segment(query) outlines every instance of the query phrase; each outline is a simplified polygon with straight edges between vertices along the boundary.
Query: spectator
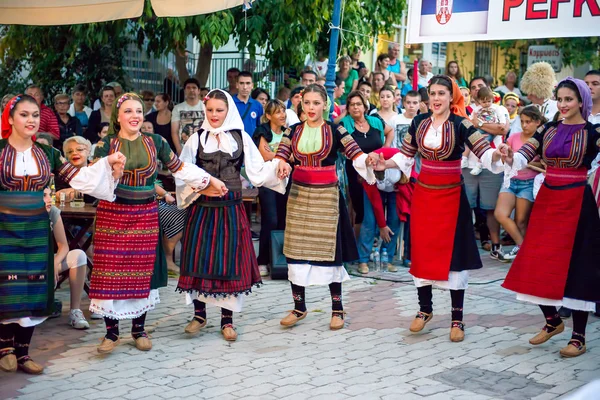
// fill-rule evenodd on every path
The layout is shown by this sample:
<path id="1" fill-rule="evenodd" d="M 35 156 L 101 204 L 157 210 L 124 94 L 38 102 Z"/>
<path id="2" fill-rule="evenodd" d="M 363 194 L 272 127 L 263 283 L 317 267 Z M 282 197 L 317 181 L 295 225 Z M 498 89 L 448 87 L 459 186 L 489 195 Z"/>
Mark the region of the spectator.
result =
<path id="1" fill-rule="evenodd" d="M 507 110 L 509 115 L 510 123 L 511 127 L 509 133 L 513 133 L 513 127 L 517 118 L 519 114 L 519 108 L 520 100 L 517 94 L 512 92 L 508 92 L 503 96 L 502 100 L 502 104 Z"/>
<path id="2" fill-rule="evenodd" d="M 165 93 L 159 93 L 154 100 L 155 111 L 149 114 L 145 118 L 145 120 L 150 122 L 153 126 L 154 133 L 158 134 L 167 140 L 168 144 L 174 152 L 175 148 L 171 132 L 171 123 L 172 113 L 170 109 L 171 103 L 169 96 Z"/>
<path id="3" fill-rule="evenodd" d="M 344 95 L 339 98 L 340 104 L 345 105 L 346 103 L 346 99 L 349 93 L 357 89 L 358 81 L 358 74 L 355 70 L 351 68 L 351 60 L 349 56 L 341 57 L 338 63 L 338 67 L 337 76 L 345 81 L 345 90 Z"/>
<path id="4" fill-rule="evenodd" d="M 274 230 L 285 230 L 287 194 L 282 194 L 278 193 L 273 190 L 263 186 L 259 188 L 259 198 L 261 209 L 261 226 L 259 244 L 259 253 L 257 259 L 261 276 L 268 276 L 269 272 L 268 265 L 271 265 L 271 232 Z M 270 100 L 265 107 L 265 113 L 261 119 L 262 124 L 257 127 L 253 136 L 253 140 L 262 156 L 265 161 L 270 161 L 274 158 L 283 135 L 286 121 L 285 105 L 280 100 Z"/>
<path id="5" fill-rule="evenodd" d="M 290 98 L 290 94 L 291 90 L 287 87 L 285 86 L 281 86 L 278 91 L 277 94 L 276 98 L 281 101 L 286 105 L 286 108 L 288 106 L 288 102 Z"/>
<path id="6" fill-rule="evenodd" d="M 239 73 L 237 80 L 237 84 L 238 94 L 232 97 L 244 124 L 244 129 L 246 133 L 252 136 L 260 121 L 260 119 L 264 112 L 261 104 L 257 101 L 251 98 L 250 94 L 254 86 L 252 73 L 245 71 Z"/>
<path id="7" fill-rule="evenodd" d="M 339 121 L 344 115 L 337 101 L 344 93 L 345 89 L 345 82 L 337 76 L 335 82 L 335 87 L 333 92 L 334 104 L 334 111 L 332 115 L 335 123 L 339 123 Z"/>
<path id="8" fill-rule="evenodd" d="M 158 202 L 159 222 L 163 236 L 162 243 L 166 258 L 167 264 L 167 269 L 172 272 L 179 273 L 179 268 L 174 261 L 174 254 L 177 243 L 181 240 L 187 214 L 187 209 L 178 209 L 175 197 L 164 189 L 159 184 L 155 184 Z"/>
<path id="9" fill-rule="evenodd" d="M 265 90 L 261 88 L 256 88 L 252 91 L 251 96 L 251 98 L 258 101 L 262 106 L 264 110 L 264 108 L 269 100 L 270 100 L 270 96 L 268 92 Z"/>
<path id="10" fill-rule="evenodd" d="M 407 73 L 407 79 L 404 84 L 403 83 L 401 94 L 403 99 L 409 91 L 414 90 L 417 91 L 425 87 L 419 83 L 417 83 L 417 87 L 416 90 L 413 87 L 413 75 L 414 69 L 410 68 Z"/>
<path id="11" fill-rule="evenodd" d="M 140 94 L 142 99 L 144 103 L 144 108 L 145 114 L 146 116 L 151 113 L 155 111 L 154 105 L 155 95 L 153 91 L 149 90 L 142 90 Z"/>
<path id="12" fill-rule="evenodd" d="M 318 80 L 319 76 L 315 71 L 307 70 L 301 72 L 301 85 L 305 87 L 311 84 L 317 83 L 317 78 Z"/>
<path id="13" fill-rule="evenodd" d="M 556 77 L 553 69 L 551 65 L 545 62 L 539 62 L 531 65 L 524 74 L 521 80 L 521 89 L 527 94 L 527 98 L 535 105 L 539 108 L 542 113 L 547 120 L 552 121 L 558 112 L 557 101 L 552 99 L 555 86 L 556 86 Z M 518 132 L 522 131 L 519 120 L 515 125 L 514 129 Z"/>
<path id="14" fill-rule="evenodd" d="M 40 117 L 39 132 L 44 132 L 48 133 L 52 135 L 54 139 L 60 139 L 60 132 L 57 118 L 55 114 L 52 109 L 43 104 L 44 98 L 44 93 L 40 87 L 36 85 L 30 85 L 25 89 L 25 94 L 32 96 L 37 102 L 40 107 Z"/>
<path id="15" fill-rule="evenodd" d="M 200 83 L 194 78 L 190 78 L 185 81 L 183 86 L 185 97 L 185 101 L 175 106 L 173 109 L 171 117 L 171 134 L 174 150 L 177 154 L 181 154 L 182 147 L 182 141 L 185 142 L 185 137 L 189 138 L 193 134 L 199 131 L 202 124 L 205 118 L 205 107 L 199 96 L 200 92 Z"/>
<path id="16" fill-rule="evenodd" d="M 592 109 L 587 120 L 593 124 L 600 124 L 600 70 L 589 70 L 585 76 L 585 81 L 590 89 L 592 98 Z M 598 164 L 600 161 L 600 153 L 592 163 L 591 168 L 587 174 L 591 177 L 598 168 Z M 591 186 L 596 190 L 595 197 L 600 199 L 600 174 L 598 179 L 599 183 L 593 184 L 596 181 L 595 176 L 591 180 Z"/>
<path id="17" fill-rule="evenodd" d="M 396 88 L 394 92 L 394 97 L 395 101 L 394 102 L 397 112 L 400 113 L 402 112 L 402 92 L 400 88 Z"/>
<path id="18" fill-rule="evenodd" d="M 140 132 L 145 133 L 154 134 L 154 127 L 152 123 L 150 121 L 144 120 L 141 127 Z"/>
<path id="19" fill-rule="evenodd" d="M 302 91 L 305 88 L 301 86 L 294 88 L 291 92 L 290 97 L 289 106 L 286 110 L 286 126 L 288 127 L 293 125 L 301 121 L 301 119 L 299 119 L 300 115 L 298 112 L 299 108 L 301 109 Z"/>
<path id="20" fill-rule="evenodd" d="M 461 94 L 463 95 L 465 108 L 467 115 L 471 115 L 473 110 L 471 104 L 471 97 L 469 88 L 465 87 L 460 87 Z"/>
<path id="21" fill-rule="evenodd" d="M 84 86 L 79 84 L 74 87 L 71 96 L 73 101 L 69 107 L 68 114 L 79 119 L 83 130 L 87 129 L 89 121 L 90 116 L 92 112 L 91 108 L 85 105 L 87 99 L 87 95 L 86 90 Z"/>
<path id="22" fill-rule="evenodd" d="M 85 134 L 86 139 L 93 143 L 97 142 L 98 139 L 97 134 L 99 131 L 99 124 L 104 123 L 109 123 L 112 113 L 112 106 L 116 98 L 116 94 L 115 89 L 111 86 L 104 86 L 100 92 L 100 96 L 102 107 L 92 112 L 90 115 L 88 128 Z"/>
<path id="23" fill-rule="evenodd" d="M 123 89 L 121 85 L 117 82 L 111 82 L 105 85 L 114 89 L 115 97 L 115 99 L 119 98 L 123 93 Z M 94 103 L 93 109 L 95 110 L 99 110 L 102 106 L 102 104 L 101 99 L 97 99 Z"/>
<path id="24" fill-rule="evenodd" d="M 61 150 L 64 154 L 66 159 L 77 168 L 87 167 L 90 156 L 92 147 L 90 142 L 82 136 L 74 136 L 66 139 Z M 63 192 L 65 195 L 66 203 L 73 201 L 75 190 L 67 183 L 59 177 L 56 181 L 57 197 Z M 84 195 L 84 202 L 90 204 L 97 200 L 93 197 L 88 195 Z"/>
<path id="25" fill-rule="evenodd" d="M 433 75 L 431 71 L 432 67 L 430 62 L 422 58 L 419 62 L 418 84 L 423 87 L 427 87 L 431 78 L 433 77 Z"/>
<path id="26" fill-rule="evenodd" d="M 502 174 L 494 174 L 486 169 L 478 175 L 472 175 L 469 170 L 476 166 L 479 160 L 472 152 L 464 169 L 462 174 L 464 180 L 466 193 L 471 209 L 475 210 L 476 220 L 482 248 L 490 252 L 490 256 L 495 259 L 499 258 L 502 251 L 500 243 L 500 225 L 494 216 L 494 211 L 503 178 Z M 471 117 L 471 122 L 481 130 L 487 133 L 501 137 L 509 131 L 508 112 L 504 109 L 507 118 L 504 123 L 478 123 L 478 112 L 481 107 L 477 99 L 479 90 L 484 87 L 489 87 L 484 77 L 475 77 L 470 81 L 471 98 L 476 102 Z M 487 237 L 491 238 L 491 246 Z M 478 210 L 483 210 L 480 214 Z"/>
<path id="27" fill-rule="evenodd" d="M 429 112 L 430 111 L 429 102 L 429 96 L 428 89 L 424 87 L 418 90 L 418 92 L 421 98 L 421 101 L 419 107 L 419 114 L 424 114 Z"/>
<path id="28" fill-rule="evenodd" d="M 51 190 L 47 187 L 44 191 L 44 200 L 50 219 L 50 225 L 55 241 L 57 249 L 54 259 L 54 268 L 55 282 L 59 282 L 59 275 L 68 270 L 70 293 L 70 305 L 69 322 L 72 327 L 79 330 L 89 328 L 89 323 L 85 318 L 81 309 L 81 297 L 83 292 L 87 270 L 87 258 L 86 253 L 79 249 L 69 250 L 69 246 L 59 208 L 52 205 Z"/>
<path id="29" fill-rule="evenodd" d="M 360 73 L 361 69 L 366 71 L 365 75 L 367 75 L 368 71 L 365 66 L 364 62 L 360 61 L 361 53 L 361 49 L 357 47 L 354 52 L 350 55 L 351 59 L 351 68 L 356 71 L 359 75 L 360 77 Z"/>
<path id="30" fill-rule="evenodd" d="M 54 147 L 54 141 L 53 136 L 47 133 L 38 133 L 36 136 L 36 143 L 38 143 L 46 145 L 52 147 Z"/>
<path id="31" fill-rule="evenodd" d="M 7 94 L 3 96 L 0 102 L 0 112 L 3 112 L 4 110 L 4 109 L 10 100 L 11 99 L 16 95 L 13 94 Z"/>
<path id="32" fill-rule="evenodd" d="M 237 68 L 233 67 L 228 69 L 226 74 L 226 78 L 228 83 L 228 87 L 224 89 L 226 91 L 231 95 L 233 96 L 238 94 L 237 82 L 237 78 L 240 72 L 241 71 Z"/>
<path id="33" fill-rule="evenodd" d="M 200 87 L 200 98 L 203 99 L 207 96 L 210 91 L 210 88 L 206 87 L 202 87 L 201 89 Z"/>
<path id="34" fill-rule="evenodd" d="M 378 109 L 381 108 L 379 93 L 384 87 L 386 85 L 384 73 L 380 72 L 374 72 L 371 74 L 372 82 L 372 88 L 371 95 L 369 99 L 369 102 Z M 396 85 L 393 86 L 396 87 Z M 392 85 L 387 85 L 390 86 Z"/>
<path id="35" fill-rule="evenodd" d="M 516 176 L 510 178 L 510 186 L 501 188 L 494 215 L 497 220 L 515 242 L 515 247 L 507 254 L 501 254 L 498 259 L 502 262 L 509 262 L 515 259 L 522 244 L 534 201 L 534 180 L 538 172 L 532 169 L 525 168 L 519 171 Z M 523 132 L 513 134 L 508 138 L 507 143 L 515 153 L 533 136 L 539 127 L 547 122 L 538 109 L 534 106 L 527 106 L 520 112 Z M 539 156 L 531 162 L 539 165 Z M 514 210 L 514 220 L 510 217 Z"/>
<path id="36" fill-rule="evenodd" d="M 59 125 L 60 137 L 55 142 L 55 146 L 60 150 L 64 141 L 68 138 L 77 135 L 82 137 L 83 132 L 80 120 L 79 119 L 68 114 L 69 102 L 69 95 L 62 93 L 64 94 L 59 94 L 54 97 L 54 105 Z"/>
<path id="37" fill-rule="evenodd" d="M 406 67 L 404 62 L 398 58 L 400 55 L 400 45 L 397 43 L 389 43 L 388 48 L 389 63 L 387 68 L 393 75 L 398 87 L 401 87 L 403 82 L 405 82 L 407 77 L 406 72 Z"/>
<path id="38" fill-rule="evenodd" d="M 100 123 L 98 126 L 98 130 L 95 135 L 98 141 L 102 139 L 108 135 L 109 128 L 110 124 L 105 122 L 104 123 Z M 88 158 L 89 161 L 93 161 L 93 154 L 94 156 L 96 145 L 97 147 L 97 142 L 91 146 L 91 149 Z"/>
<path id="39" fill-rule="evenodd" d="M 363 94 L 367 100 L 367 107 L 366 111 L 367 115 L 373 115 L 377 113 L 377 109 L 374 105 L 369 102 L 370 97 L 371 99 L 372 91 L 372 86 L 370 82 L 360 82 L 358 86 L 358 91 Z"/>
<path id="40" fill-rule="evenodd" d="M 391 146 L 399 149 L 404 138 L 413 119 L 418 113 L 421 100 L 419 93 L 415 91 L 409 91 L 405 97 L 403 102 L 404 106 L 404 112 L 396 115 L 390 120 L 390 124 L 394 130 L 394 140 Z M 416 161 L 421 159 L 419 157 Z M 417 166 L 417 173 L 419 169 Z"/>
<path id="41" fill-rule="evenodd" d="M 397 86 L 397 82 L 394 74 L 388 70 L 389 62 L 389 55 L 386 53 L 378 55 L 375 69 L 376 70 L 372 73 L 379 72 L 383 74 L 385 84 L 392 86 Z"/>
<path id="42" fill-rule="evenodd" d="M 448 62 L 446 69 L 446 75 L 453 79 L 458 85 L 460 87 L 466 87 L 467 83 L 462 75 L 458 62 L 453 60 L 453 61 Z"/>
<path id="43" fill-rule="evenodd" d="M 312 59 L 308 54 L 306 59 L 305 66 L 317 75 L 317 77 L 322 77 L 326 76 L 328 68 L 328 64 L 329 60 L 326 53 L 323 51 L 319 51 L 316 60 Z M 303 86 L 307 86 L 308 84 L 302 81 Z"/>
<path id="44" fill-rule="evenodd" d="M 504 85 L 497 87 L 494 91 L 499 93 L 503 96 L 511 92 L 516 94 L 520 98 L 522 97 L 522 93 L 517 86 L 517 74 L 513 71 L 508 71 L 505 76 Z"/>
<path id="45" fill-rule="evenodd" d="M 379 116 L 383 119 L 386 124 L 393 127 L 393 120 L 398 114 L 394 104 L 394 91 L 396 87 L 387 85 L 380 89 L 378 100 L 380 102 L 380 106 L 378 108 L 378 112 Z"/>

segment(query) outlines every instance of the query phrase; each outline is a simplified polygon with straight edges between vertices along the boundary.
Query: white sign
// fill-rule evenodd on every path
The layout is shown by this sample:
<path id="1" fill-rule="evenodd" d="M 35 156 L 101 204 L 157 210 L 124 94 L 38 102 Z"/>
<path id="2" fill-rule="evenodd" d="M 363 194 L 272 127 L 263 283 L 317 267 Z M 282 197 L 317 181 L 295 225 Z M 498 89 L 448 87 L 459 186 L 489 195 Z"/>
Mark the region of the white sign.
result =
<path id="1" fill-rule="evenodd" d="M 546 62 L 550 64 L 553 68 L 555 72 L 560 72 L 562 68 L 562 53 L 555 46 L 551 45 L 537 45 L 535 46 L 530 46 L 528 50 L 528 54 L 527 63 L 528 67 L 533 64 L 537 62 Z"/>
<path id="2" fill-rule="evenodd" d="M 409 0 L 408 14 L 407 43 L 460 42 L 469 41 L 569 37 L 577 37 L 600 36 L 600 8 L 598 0 Z"/>

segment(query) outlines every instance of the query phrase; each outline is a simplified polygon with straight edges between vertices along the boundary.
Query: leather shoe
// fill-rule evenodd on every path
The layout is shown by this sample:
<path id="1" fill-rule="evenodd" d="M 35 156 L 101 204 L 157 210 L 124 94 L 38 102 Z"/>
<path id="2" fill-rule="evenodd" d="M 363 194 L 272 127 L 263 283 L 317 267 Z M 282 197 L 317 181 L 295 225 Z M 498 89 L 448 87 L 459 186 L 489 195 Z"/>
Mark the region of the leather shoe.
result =
<path id="1" fill-rule="evenodd" d="M 330 329 L 333 330 L 338 330 L 343 328 L 345 323 L 344 316 L 346 313 L 343 311 L 333 311 L 330 323 Z"/>
<path id="2" fill-rule="evenodd" d="M 303 312 L 297 310 L 293 310 L 293 311 L 281 320 L 280 323 L 281 325 L 286 327 L 290 327 L 294 325 L 299 321 L 305 318 L 308 312 L 307 311 Z"/>
<path id="3" fill-rule="evenodd" d="M 575 340 L 573 339 L 571 340 L 570 340 L 568 345 L 560 350 L 560 354 L 561 356 L 569 358 L 576 357 L 586 352 L 586 346 L 582 344 L 579 340 Z"/>
<path id="4" fill-rule="evenodd" d="M 388 263 L 387 266 L 387 271 L 390 272 L 396 272 L 398 271 L 397 267 L 392 264 L 393 263 Z"/>
<path id="5" fill-rule="evenodd" d="M 360 263 L 358 267 L 358 272 L 362 274 L 368 274 L 369 272 L 369 268 L 367 263 Z"/>
<path id="6" fill-rule="evenodd" d="M 206 319 L 205 319 L 201 317 L 195 316 L 189 324 L 184 329 L 185 333 L 192 334 L 198 333 L 201 329 L 205 327 L 207 323 Z"/>
<path id="7" fill-rule="evenodd" d="M 529 340 L 529 343 L 533 345 L 538 345 L 544 343 L 554 336 L 563 332 L 565 327 L 564 323 L 562 322 L 556 327 L 547 324 L 538 334 Z M 549 334 L 546 330 L 547 327 L 556 328 Z"/>
<path id="8" fill-rule="evenodd" d="M 149 339 L 147 335 L 140 336 L 137 338 L 133 337 L 133 335 L 131 336 L 134 338 L 134 342 L 135 346 L 138 350 L 144 351 L 148 351 L 152 349 L 152 343 L 150 339 Z"/>
<path id="9" fill-rule="evenodd" d="M 17 361 L 16 357 L 13 353 L 9 353 L 0 358 L 0 370 L 4 371 L 5 372 L 15 372 L 17 369 Z M 2 349 L 5 350 L 10 350 L 8 349 Z"/>
<path id="10" fill-rule="evenodd" d="M 226 341 L 236 341 L 237 337 L 237 333 L 231 324 L 226 324 L 228 325 L 223 326 L 221 330 L 223 336 Z"/>
<path id="11" fill-rule="evenodd" d="M 433 316 L 433 312 L 431 313 L 426 313 L 419 311 L 408 329 L 412 332 L 420 332 L 430 320 L 431 320 Z"/>
<path id="12" fill-rule="evenodd" d="M 464 324 L 460 321 L 452 321 L 451 329 L 450 334 L 450 340 L 453 342 L 460 342 L 464 340 L 465 335 L 464 328 Z"/>
<path id="13" fill-rule="evenodd" d="M 105 337 L 100 344 L 97 349 L 98 353 L 102 354 L 106 354 L 111 353 L 114 349 L 116 347 L 120 344 L 120 338 L 119 338 L 115 341 L 110 340 Z"/>
<path id="14" fill-rule="evenodd" d="M 18 368 L 25 372 L 26 373 L 34 375 L 38 375 L 42 373 L 44 369 L 44 367 L 30 359 L 29 356 L 23 356 L 28 358 L 23 362 L 18 362 Z"/>

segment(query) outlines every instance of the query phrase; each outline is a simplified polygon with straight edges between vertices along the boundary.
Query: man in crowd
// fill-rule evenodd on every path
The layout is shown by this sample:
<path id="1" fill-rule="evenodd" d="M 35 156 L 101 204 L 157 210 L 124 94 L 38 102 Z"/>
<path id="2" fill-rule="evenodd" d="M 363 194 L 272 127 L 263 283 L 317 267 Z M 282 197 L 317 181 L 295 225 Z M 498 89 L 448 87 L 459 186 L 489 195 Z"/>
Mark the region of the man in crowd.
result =
<path id="1" fill-rule="evenodd" d="M 200 83 L 194 78 L 189 78 L 184 83 L 183 87 L 184 91 L 185 101 L 175 106 L 172 112 L 171 123 L 171 133 L 176 153 L 180 155 L 186 139 L 194 133 L 199 131 L 202 124 L 205 118 L 205 110 L 204 105 L 200 98 Z"/>
<path id="2" fill-rule="evenodd" d="M 389 64 L 387 68 L 390 72 L 394 74 L 398 87 L 402 87 L 403 82 L 405 82 L 406 78 L 406 68 L 405 63 L 398 58 L 400 54 L 400 45 L 397 43 L 390 43 L 388 46 Z"/>
<path id="3" fill-rule="evenodd" d="M 69 107 L 68 114 L 79 119 L 83 130 L 87 129 L 89 119 L 92 109 L 85 105 L 87 98 L 86 90 L 84 86 L 79 84 L 74 87 L 72 93 L 71 97 L 73 101 Z"/>
<path id="4" fill-rule="evenodd" d="M 430 62 L 422 58 L 419 62 L 418 84 L 424 87 L 427 87 L 431 78 L 433 77 L 433 75 L 431 71 L 432 70 L 432 66 Z"/>
<path id="5" fill-rule="evenodd" d="M 365 98 L 369 104 L 369 108 L 367 111 L 367 115 L 372 115 L 376 113 L 377 112 L 377 108 L 372 104 L 370 102 L 371 95 L 373 91 L 371 83 L 370 83 L 366 81 L 359 83 L 357 89 L 360 92 L 365 96 Z"/>
<path id="6" fill-rule="evenodd" d="M 27 86 L 25 94 L 32 96 L 36 101 L 40 107 L 40 119 L 39 132 L 43 132 L 51 134 L 56 141 L 60 138 L 60 132 L 58 122 L 56 115 L 52 109 L 43 104 L 44 98 L 44 93 L 40 87 L 34 84 Z"/>
<path id="7" fill-rule="evenodd" d="M 313 84 L 317 82 L 318 76 L 316 72 L 311 70 L 306 70 L 301 72 L 301 85 L 305 87 L 311 84 Z"/>
<path id="8" fill-rule="evenodd" d="M 252 72 L 243 71 L 239 73 L 237 80 L 237 95 L 232 97 L 244 124 L 244 129 L 251 137 L 260 122 L 260 119 L 264 112 L 261 104 L 257 101 L 251 98 L 250 95 L 254 87 Z"/>
<path id="9" fill-rule="evenodd" d="M 385 84 L 385 78 L 382 72 L 372 72 L 372 86 L 371 95 L 368 101 L 377 108 L 380 108 L 380 104 L 379 93 Z"/>
<path id="10" fill-rule="evenodd" d="M 228 87 L 223 90 L 227 91 L 232 97 L 238 93 L 237 84 L 237 78 L 240 72 L 241 71 L 237 68 L 233 67 L 228 69 L 226 75 L 227 80 L 228 84 Z"/>
<path id="11" fill-rule="evenodd" d="M 475 210 L 480 238 L 483 248 L 490 251 L 490 256 L 495 259 L 499 258 L 502 251 L 500 240 L 500 225 L 494 216 L 494 212 L 499 193 L 503 180 L 503 174 L 495 174 L 485 169 L 478 175 L 471 175 L 470 170 L 476 167 L 478 159 L 471 151 L 468 158 L 468 167 L 463 169 L 463 176 L 467 195 L 471 208 Z M 482 87 L 489 87 L 485 78 L 479 76 L 472 79 L 469 85 L 472 99 L 476 99 L 471 118 L 474 125 L 480 130 L 492 135 L 502 136 L 508 133 L 510 126 L 507 109 L 502 110 L 505 114 L 504 123 L 484 123 L 478 120 L 477 115 L 481 107 L 477 103 L 477 94 Z M 487 240 L 488 234 L 491 239 L 491 247 Z"/>

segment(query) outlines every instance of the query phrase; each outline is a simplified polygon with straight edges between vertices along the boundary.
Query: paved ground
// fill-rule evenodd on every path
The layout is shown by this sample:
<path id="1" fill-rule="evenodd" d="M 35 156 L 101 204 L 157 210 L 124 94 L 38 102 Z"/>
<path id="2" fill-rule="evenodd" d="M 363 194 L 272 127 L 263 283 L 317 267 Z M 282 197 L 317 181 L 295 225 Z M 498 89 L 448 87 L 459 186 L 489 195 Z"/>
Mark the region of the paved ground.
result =
<path id="1" fill-rule="evenodd" d="M 185 336 L 182 329 L 190 318 L 191 308 L 184 305 L 183 296 L 174 292 L 174 280 L 161 293 L 162 304 L 148 317 L 148 325 L 152 330 L 154 348 L 148 353 L 139 352 L 128 338 L 112 355 L 99 356 L 95 349 L 104 332 L 102 321 L 94 321 L 91 330 L 81 332 L 68 328 L 66 312 L 61 318 L 45 322 L 35 333 L 32 355 L 47 366 L 45 374 L 37 377 L 0 373 L 0 397 L 26 399 L 177 399 L 181 398 L 260 399 L 421 399 L 556 399 L 595 379 L 600 378 L 600 320 L 592 315 L 588 328 L 588 353 L 576 359 L 561 359 L 557 351 L 569 341 L 570 328 L 540 347 L 529 346 L 527 340 L 543 326 L 543 317 L 535 306 L 517 302 L 512 294 L 499 287 L 508 267 L 485 257 L 483 269 L 473 274 L 465 303 L 466 340 L 462 343 L 451 343 L 448 338 L 450 319 L 449 293 L 434 290 L 434 319 L 421 334 L 411 334 L 407 329 L 417 309 L 416 292 L 405 269 L 398 273 L 356 278 L 344 286 L 345 309 L 348 313 L 346 329 L 335 332 L 328 330 L 330 303 L 327 287 L 317 287 L 306 290 L 310 315 L 296 327 L 286 330 L 279 327 L 279 321 L 292 306 L 288 282 L 269 281 L 248 298 L 244 313 L 233 315 L 240 337 L 236 343 L 226 343 L 219 334 L 219 310 L 208 307 L 209 325 L 196 337 Z M 59 296 L 67 306 L 68 291 L 62 289 Z M 130 322 L 124 322 L 121 333 L 129 332 Z M 394 279 L 394 282 L 374 278 Z"/>

